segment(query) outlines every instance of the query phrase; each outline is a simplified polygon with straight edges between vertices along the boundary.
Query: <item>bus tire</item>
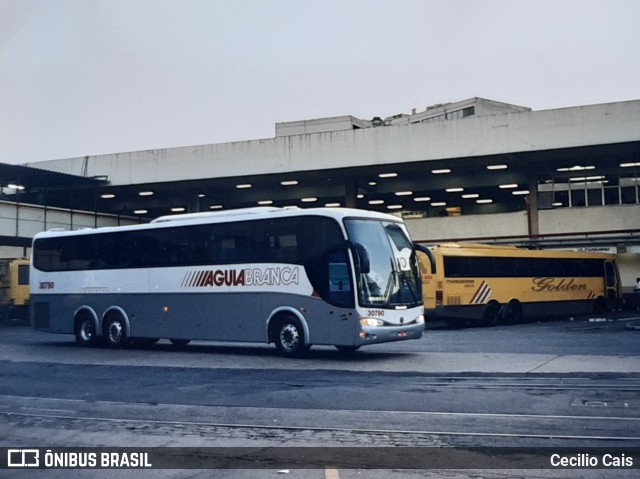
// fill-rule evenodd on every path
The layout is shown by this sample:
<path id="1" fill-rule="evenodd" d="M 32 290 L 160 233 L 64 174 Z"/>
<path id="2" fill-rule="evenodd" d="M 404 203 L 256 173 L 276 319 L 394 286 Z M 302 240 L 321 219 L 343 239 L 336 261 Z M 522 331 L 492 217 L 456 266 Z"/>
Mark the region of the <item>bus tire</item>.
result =
<path id="1" fill-rule="evenodd" d="M 499 318 L 499 322 L 505 324 L 513 324 L 517 323 L 521 321 L 523 316 L 523 312 L 521 303 L 516 299 L 512 299 L 500 309 Z"/>
<path id="2" fill-rule="evenodd" d="M 75 321 L 75 328 L 74 326 L 76 344 L 86 347 L 96 346 L 98 340 L 98 336 L 96 333 L 96 329 L 94 320 L 87 312 L 78 316 Z"/>
<path id="3" fill-rule="evenodd" d="M 191 340 L 187 339 L 170 339 L 170 341 L 174 346 L 179 347 L 183 347 L 189 344 Z"/>
<path id="4" fill-rule="evenodd" d="M 490 301 L 486 306 L 483 313 L 481 320 L 481 326 L 493 326 L 497 324 L 499 318 L 499 314 L 501 310 L 500 304 L 496 301 Z"/>
<path id="5" fill-rule="evenodd" d="M 113 313 L 108 315 L 104 323 L 103 330 L 103 334 L 105 342 L 108 347 L 116 349 L 119 348 L 123 348 L 127 346 L 129 341 L 126 323 L 122 316 L 117 313 Z"/>
<path id="6" fill-rule="evenodd" d="M 289 357 L 301 357 L 305 355 L 310 348 L 306 344 L 304 330 L 299 320 L 292 316 L 286 316 L 276 322 L 273 336 L 277 350 L 282 356 Z"/>

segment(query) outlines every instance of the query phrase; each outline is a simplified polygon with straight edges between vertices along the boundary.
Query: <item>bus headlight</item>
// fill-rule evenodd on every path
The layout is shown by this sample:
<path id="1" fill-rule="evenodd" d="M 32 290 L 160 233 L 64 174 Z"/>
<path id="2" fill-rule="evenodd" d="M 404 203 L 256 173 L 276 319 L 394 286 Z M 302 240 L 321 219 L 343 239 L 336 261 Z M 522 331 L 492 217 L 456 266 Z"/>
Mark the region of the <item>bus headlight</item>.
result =
<path id="1" fill-rule="evenodd" d="M 360 319 L 360 324 L 364 326 L 378 327 L 384 325 L 384 322 L 382 320 L 378 319 L 365 317 Z"/>
<path id="2" fill-rule="evenodd" d="M 423 316 L 422 314 L 418 316 L 415 322 L 417 323 L 415 324 L 421 324 L 425 322 L 424 314 Z"/>

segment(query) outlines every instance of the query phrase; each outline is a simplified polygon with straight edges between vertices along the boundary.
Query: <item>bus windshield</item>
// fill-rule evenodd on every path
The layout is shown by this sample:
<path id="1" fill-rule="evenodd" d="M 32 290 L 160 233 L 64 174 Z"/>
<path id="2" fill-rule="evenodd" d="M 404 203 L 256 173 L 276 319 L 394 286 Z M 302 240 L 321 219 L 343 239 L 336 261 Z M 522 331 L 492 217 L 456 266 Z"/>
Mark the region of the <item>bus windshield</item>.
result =
<path id="1" fill-rule="evenodd" d="M 386 308 L 413 307 L 422 303 L 418 277 L 419 278 L 416 259 L 411 242 L 402 224 L 393 222 L 352 219 L 348 219 L 345 223 L 349 238 L 357 247 L 354 253 L 356 257 L 356 280 L 359 304 L 366 307 Z"/>

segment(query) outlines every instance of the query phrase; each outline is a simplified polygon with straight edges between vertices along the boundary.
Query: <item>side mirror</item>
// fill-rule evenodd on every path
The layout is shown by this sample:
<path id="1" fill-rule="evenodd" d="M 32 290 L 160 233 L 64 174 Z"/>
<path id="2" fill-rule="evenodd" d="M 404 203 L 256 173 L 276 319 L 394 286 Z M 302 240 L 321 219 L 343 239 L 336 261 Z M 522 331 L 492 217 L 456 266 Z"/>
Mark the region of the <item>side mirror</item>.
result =
<path id="1" fill-rule="evenodd" d="M 434 274 L 436 273 L 436 265 L 435 258 L 431 250 L 424 246 L 417 243 L 413 243 L 414 251 L 422 253 L 426 255 L 429 261 L 430 269 L 429 273 Z"/>

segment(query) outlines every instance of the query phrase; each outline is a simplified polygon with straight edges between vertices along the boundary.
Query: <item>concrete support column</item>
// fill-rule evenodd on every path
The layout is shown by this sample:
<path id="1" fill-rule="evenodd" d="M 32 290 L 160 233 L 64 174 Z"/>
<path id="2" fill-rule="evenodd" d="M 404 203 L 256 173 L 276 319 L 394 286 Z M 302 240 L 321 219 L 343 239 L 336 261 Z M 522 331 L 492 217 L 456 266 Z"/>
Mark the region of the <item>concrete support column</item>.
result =
<path id="1" fill-rule="evenodd" d="M 538 200 L 537 176 L 529 176 L 528 181 L 528 186 L 529 194 L 526 201 L 528 224 L 528 233 L 530 237 L 538 236 L 540 232 L 539 227 Z"/>
<path id="2" fill-rule="evenodd" d="M 351 208 L 355 208 L 357 204 L 357 200 L 358 188 L 357 179 L 351 178 L 346 181 L 345 186 L 345 198 L 344 203 L 345 207 Z"/>
<path id="3" fill-rule="evenodd" d="M 188 210 L 187 208 L 187 213 L 194 213 L 201 212 L 201 199 L 196 196 L 189 199 Z"/>

